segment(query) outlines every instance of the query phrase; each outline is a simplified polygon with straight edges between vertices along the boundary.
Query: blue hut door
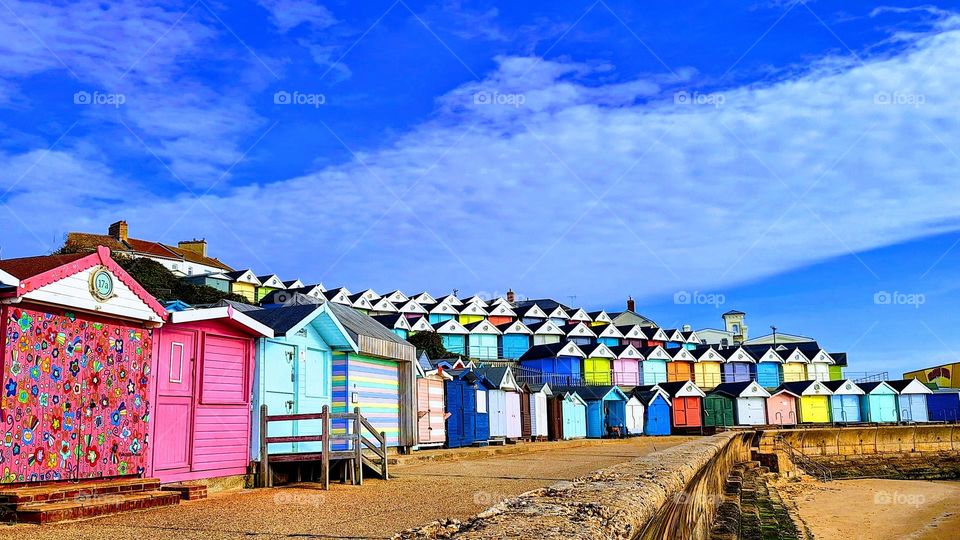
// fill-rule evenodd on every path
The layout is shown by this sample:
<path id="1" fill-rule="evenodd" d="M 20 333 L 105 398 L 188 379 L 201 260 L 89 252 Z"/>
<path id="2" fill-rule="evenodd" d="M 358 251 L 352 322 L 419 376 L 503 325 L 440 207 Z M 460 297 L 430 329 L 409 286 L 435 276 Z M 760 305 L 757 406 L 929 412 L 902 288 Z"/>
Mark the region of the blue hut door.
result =
<path id="1" fill-rule="evenodd" d="M 464 425 L 465 421 L 464 412 L 464 400 L 463 393 L 466 386 L 461 380 L 446 382 L 446 406 L 448 415 L 446 429 L 448 447 L 455 448 L 463 446 L 465 437 L 464 432 Z"/>
<path id="2" fill-rule="evenodd" d="M 264 385 L 265 389 L 264 402 L 268 407 L 269 414 L 275 415 L 296 413 L 295 372 L 297 360 L 295 346 L 278 343 L 271 343 L 266 349 L 267 353 L 263 366 Z M 295 434 L 293 422 L 270 422 L 268 436 L 290 436 Z M 271 445 L 270 451 L 283 453 L 297 451 L 291 443 Z"/>
<path id="3" fill-rule="evenodd" d="M 647 409 L 647 414 L 645 428 L 645 433 L 649 435 L 668 435 L 670 432 L 670 407 L 663 401 L 659 399 L 653 401 Z"/>
<path id="4" fill-rule="evenodd" d="M 856 395 L 836 395 L 831 397 L 832 405 L 832 418 L 834 422 L 860 422 L 859 400 Z"/>
<path id="5" fill-rule="evenodd" d="M 604 432 L 604 417 L 603 402 L 598 400 L 587 401 L 587 436 L 591 438 L 601 438 Z"/>
<path id="6" fill-rule="evenodd" d="M 928 421 L 928 416 L 926 404 L 926 396 L 921 394 L 903 394 L 900 396 L 901 406 L 901 420 L 905 421 L 920 422 L 924 422 Z"/>

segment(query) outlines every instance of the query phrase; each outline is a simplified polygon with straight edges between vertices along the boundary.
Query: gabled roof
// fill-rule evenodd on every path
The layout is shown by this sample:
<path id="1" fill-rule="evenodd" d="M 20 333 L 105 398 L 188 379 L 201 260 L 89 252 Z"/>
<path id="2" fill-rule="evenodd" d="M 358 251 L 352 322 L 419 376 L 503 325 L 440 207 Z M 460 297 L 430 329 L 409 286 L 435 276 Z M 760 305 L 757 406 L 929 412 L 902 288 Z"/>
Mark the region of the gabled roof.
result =
<path id="1" fill-rule="evenodd" d="M 776 394 L 783 390 L 787 390 L 792 394 L 796 396 L 827 395 L 832 395 L 831 390 L 820 381 L 810 380 L 806 381 L 787 382 L 780 385 L 772 394 Z"/>
<path id="2" fill-rule="evenodd" d="M 546 312 L 536 304 L 531 304 L 513 309 L 518 316 L 526 318 L 540 318 L 544 319 L 548 318 Z"/>
<path id="3" fill-rule="evenodd" d="M 433 324 L 432 326 L 435 332 L 442 334 L 449 334 L 464 335 L 469 334 L 469 331 L 455 319 L 451 319 L 440 323 Z"/>
<path id="4" fill-rule="evenodd" d="M 745 345 L 740 348 L 742 348 L 758 362 L 771 362 L 782 363 L 784 362 L 783 358 L 772 345 Z"/>
<path id="5" fill-rule="evenodd" d="M 615 338 L 620 339 L 625 338 L 623 334 L 615 325 L 609 324 L 604 324 L 600 325 L 594 325 L 590 328 L 601 338 Z"/>
<path id="6" fill-rule="evenodd" d="M 399 290 L 395 290 L 382 295 L 392 302 L 396 303 L 401 302 L 406 302 L 409 298 L 403 293 Z"/>
<path id="7" fill-rule="evenodd" d="M 900 394 L 930 394 L 934 393 L 931 389 L 916 379 L 903 379 L 899 380 L 891 380 L 885 381 Z"/>
<path id="8" fill-rule="evenodd" d="M 475 371 L 490 380 L 497 388 L 507 390 L 519 390 L 519 385 L 516 380 L 511 369 L 505 365 L 500 367 L 489 367 L 477 368 Z"/>
<path id="9" fill-rule="evenodd" d="M 691 381 L 676 381 L 674 382 L 669 382 L 657 383 L 656 385 L 669 395 L 671 398 L 682 397 L 705 397 L 706 394 L 696 384 Z"/>
<path id="10" fill-rule="evenodd" d="M 548 312 L 548 318 L 562 319 L 566 320 L 570 318 L 565 307 L 560 305 L 558 305 L 551 310 L 544 310 Z"/>
<path id="11" fill-rule="evenodd" d="M 745 315 L 745 313 L 741 311 L 737 310 L 730 310 L 726 312 L 721 315 Z"/>
<path id="12" fill-rule="evenodd" d="M 596 338 L 597 334 L 586 324 L 582 322 L 577 322 L 576 324 L 566 325 L 562 329 L 568 337 L 574 336 L 579 337 L 589 337 Z"/>
<path id="13" fill-rule="evenodd" d="M 235 327 L 243 330 L 249 335 L 260 337 L 274 337 L 274 330 L 245 313 L 228 306 L 226 307 L 216 307 L 173 312 L 169 313 L 169 321 L 171 325 L 202 321 L 221 320 Z"/>
<path id="14" fill-rule="evenodd" d="M 829 353 L 834 360 L 834 366 L 847 366 L 847 352 L 835 352 L 833 353 Z"/>
<path id="15" fill-rule="evenodd" d="M 543 393 L 548 396 L 550 396 L 554 394 L 551 387 L 546 383 L 532 383 L 528 384 L 529 393 Z"/>
<path id="16" fill-rule="evenodd" d="M 481 373 L 478 372 L 471 368 L 465 368 L 463 369 L 455 369 L 447 371 L 453 378 L 465 380 L 471 382 L 475 382 L 479 385 L 484 387 L 487 389 L 495 389 L 498 387 Z"/>
<path id="17" fill-rule="evenodd" d="M 398 311 L 398 310 L 394 304 L 385 298 L 381 297 L 373 300 L 369 301 L 371 306 L 370 310 L 377 312 L 387 312 L 394 313 Z"/>
<path id="18" fill-rule="evenodd" d="M 515 303 L 516 307 L 524 307 L 532 305 L 538 305 L 543 310 L 547 312 L 551 311 L 559 307 L 562 309 L 568 309 L 570 307 L 552 299 L 528 299 L 526 300 L 522 300 Z"/>
<path id="19" fill-rule="evenodd" d="M 245 269 L 247 270 L 231 271 L 225 273 L 232 281 L 252 284 L 260 287 L 262 284 L 251 269 Z"/>
<path id="20" fill-rule="evenodd" d="M 797 345 L 778 345 L 774 348 L 784 361 L 786 363 L 809 363 L 809 359 Z"/>
<path id="21" fill-rule="evenodd" d="M 823 384 L 829 388 L 835 395 L 862 395 L 865 393 L 862 388 L 855 383 L 848 379 L 843 380 L 839 380 L 823 381 Z"/>
<path id="22" fill-rule="evenodd" d="M 630 344 L 611 347 L 608 348 L 615 354 L 618 359 L 633 359 L 644 360 L 643 356 L 637 348 Z"/>
<path id="23" fill-rule="evenodd" d="M 291 280 L 283 281 L 284 288 L 291 289 L 297 289 L 301 288 L 305 286 L 303 282 L 299 279 L 294 279 L 296 280 Z"/>
<path id="24" fill-rule="evenodd" d="M 614 324 L 621 325 L 631 325 L 635 324 L 643 326 L 657 326 L 656 322 L 651 319 L 631 310 L 626 310 L 619 312 L 610 312 L 608 313 L 613 320 Z"/>
<path id="25" fill-rule="evenodd" d="M 417 301 L 419 303 L 436 303 L 436 299 L 431 295 L 427 292 L 421 292 L 411 296 L 410 299 Z"/>
<path id="26" fill-rule="evenodd" d="M 487 308 L 487 311 L 490 316 L 513 317 L 516 317 L 516 313 L 512 310 L 510 306 L 506 304 L 498 304 Z"/>
<path id="27" fill-rule="evenodd" d="M 497 325 L 497 327 L 502 334 L 525 334 L 530 335 L 534 332 L 525 324 L 518 320 L 508 323 Z"/>
<path id="28" fill-rule="evenodd" d="M 195 309 L 191 305 L 184 302 L 180 300 L 173 300 L 169 301 L 163 302 L 163 306 L 167 312 L 178 312 Z"/>
<path id="29" fill-rule="evenodd" d="M 129 310 L 122 306 L 115 306 L 107 300 L 97 306 L 98 312 L 118 316 L 127 316 L 141 320 L 156 322 L 166 321 L 167 313 L 163 306 L 131 276 L 111 258 L 111 250 L 100 246 L 94 253 L 31 257 L 0 260 L 0 270 L 7 275 L 7 281 L 19 281 L 17 288 L 7 287 L 0 289 L 0 297 L 15 298 L 32 296 L 30 293 L 43 294 L 42 288 L 91 269 L 98 266 L 104 267 L 134 296 L 142 303 L 144 309 Z M 115 289 L 120 290 L 119 284 Z"/>
<path id="30" fill-rule="evenodd" d="M 770 393 L 755 381 L 748 381 L 744 382 L 732 382 L 722 383 L 716 386 L 709 394 L 722 394 L 733 398 L 742 397 L 759 397 L 766 398 L 770 397 Z"/>
<path id="31" fill-rule="evenodd" d="M 668 341 L 680 343 L 684 343 L 686 341 L 684 337 L 681 332 L 677 329 L 665 329 L 664 332 L 666 336 L 667 334 Z"/>
<path id="32" fill-rule="evenodd" d="M 721 362 L 725 359 L 713 345 L 700 345 L 691 352 L 696 357 L 699 362 Z"/>
<path id="33" fill-rule="evenodd" d="M 488 302 L 488 306 L 504 305 L 508 305 L 507 306 L 512 308 L 511 304 L 506 298 L 502 297 L 497 297 Z"/>
<path id="34" fill-rule="evenodd" d="M 626 339 L 646 339 L 646 337 L 641 326 L 637 325 L 616 325 L 616 327 Z"/>
<path id="35" fill-rule="evenodd" d="M 586 311 L 581 308 L 567 309 L 566 312 L 570 320 L 574 320 L 588 322 L 592 322 L 592 318 L 590 316 Z"/>
<path id="36" fill-rule="evenodd" d="M 683 336 L 686 343 L 699 344 L 701 341 L 696 331 L 682 331 L 681 334 Z"/>
<path id="37" fill-rule="evenodd" d="M 392 329 L 412 330 L 407 317 L 400 314 L 388 314 L 390 315 L 374 316 L 372 317 L 373 319 L 387 328 Z"/>
<path id="38" fill-rule="evenodd" d="M 592 311 L 587 314 L 593 322 L 601 322 L 608 323 L 612 324 L 612 318 L 603 310 L 598 311 Z"/>
<path id="39" fill-rule="evenodd" d="M 369 288 L 360 292 L 366 299 L 372 303 L 377 300 L 383 298 L 374 290 Z"/>
<path id="40" fill-rule="evenodd" d="M 323 291 L 324 298 L 332 302 L 344 305 L 352 306 L 353 302 L 350 299 L 350 291 L 343 287 L 339 288 Z"/>
<path id="41" fill-rule="evenodd" d="M 441 301 L 435 304 L 422 306 L 431 314 L 444 315 L 457 315 L 459 311 L 456 305 Z"/>
<path id="42" fill-rule="evenodd" d="M 405 302 L 401 302 L 395 303 L 399 312 L 403 313 L 424 314 L 428 313 L 427 311 L 420 303 L 413 299 L 410 299 Z"/>
<path id="43" fill-rule="evenodd" d="M 586 401 L 613 400 L 628 401 L 628 397 L 618 386 L 558 386 L 553 388 L 555 393 L 574 392 Z"/>
<path id="44" fill-rule="evenodd" d="M 883 390 L 887 390 L 887 393 L 891 393 L 895 394 L 897 393 L 896 389 L 891 386 L 884 381 L 871 381 L 869 382 L 864 382 L 856 383 L 866 394 L 879 393 L 884 393 Z"/>
<path id="45" fill-rule="evenodd" d="M 643 356 L 644 359 L 649 360 L 657 360 L 672 361 L 672 356 L 661 346 L 657 345 L 652 347 L 643 347 L 638 349 Z"/>
<path id="46" fill-rule="evenodd" d="M 651 385 L 647 387 L 635 387 L 630 394 L 638 398 L 645 407 L 649 406 L 654 401 L 658 398 L 662 399 L 669 405 L 671 401 L 670 396 L 668 395 L 661 389 Z"/>
<path id="47" fill-rule="evenodd" d="M 270 275 L 257 276 L 257 279 L 261 282 L 261 286 L 274 288 L 279 289 L 284 287 L 283 281 L 275 274 L 268 274 Z"/>
<path id="48" fill-rule="evenodd" d="M 724 348 L 720 348 L 719 352 L 724 358 L 727 363 L 732 362 L 739 362 L 756 363 L 756 359 L 741 347 L 728 347 Z"/>
<path id="49" fill-rule="evenodd" d="M 19 286 L 19 279 L 8 273 L 4 271 L 0 270 L 0 287 L 11 287 L 15 288 Z"/>
<path id="50" fill-rule="evenodd" d="M 607 358 L 614 359 L 618 357 L 609 347 L 602 343 L 596 343 L 592 344 L 579 346 L 586 356 L 588 358 Z"/>
<path id="51" fill-rule="evenodd" d="M 556 324 L 549 320 L 537 323 L 527 325 L 535 335 L 552 335 L 563 336 L 566 334 Z"/>
<path id="52" fill-rule="evenodd" d="M 673 360 L 677 361 L 696 362 L 697 359 L 690 351 L 683 347 L 679 347 L 672 355 Z M 666 351 L 669 352 L 669 350 Z"/>
<path id="53" fill-rule="evenodd" d="M 375 321 L 370 317 L 359 312 L 352 308 L 329 302 L 325 304 L 336 316 L 359 347 L 359 353 L 365 355 L 403 361 L 415 362 L 415 347 L 396 334 Z"/>
<path id="54" fill-rule="evenodd" d="M 469 315 L 482 316 L 486 317 L 488 314 L 485 308 L 481 305 L 477 303 L 468 303 L 460 308 L 459 313 L 462 315 Z"/>
<path id="55" fill-rule="evenodd" d="M 469 304 L 473 303 L 485 308 L 489 306 L 488 302 L 484 298 L 479 295 L 474 295 L 469 297 L 461 299 L 462 304 Z"/>
<path id="56" fill-rule="evenodd" d="M 433 326 L 429 322 L 428 318 L 422 316 L 414 322 L 410 324 L 410 331 L 415 332 L 433 332 L 434 330 Z"/>
<path id="57" fill-rule="evenodd" d="M 351 306 L 358 309 L 371 310 L 373 306 L 369 300 L 361 293 L 357 293 L 352 295 L 348 296 L 351 302 Z"/>
<path id="58" fill-rule="evenodd" d="M 503 333 L 494 325 L 487 320 L 483 320 L 463 325 L 469 332 L 471 334 L 500 335 Z"/>
<path id="59" fill-rule="evenodd" d="M 640 328 L 647 340 L 654 341 L 669 341 L 668 337 L 664 331 L 660 328 L 656 327 L 640 327 Z"/>
<path id="60" fill-rule="evenodd" d="M 568 341 L 561 343 L 555 343 L 536 345 L 532 347 L 521 356 L 519 360 L 531 360 L 549 358 L 555 358 L 559 356 L 573 356 L 585 359 L 586 355 L 582 349 L 573 342 Z"/>
<path id="61" fill-rule="evenodd" d="M 288 306 L 247 311 L 246 315 L 267 327 L 273 330 L 273 334 L 278 337 L 295 334 L 307 326 L 316 322 L 315 326 L 327 344 L 336 349 L 357 351 L 357 341 L 350 336 L 338 317 L 332 312 L 331 308 L 334 304 L 328 302 L 323 304 L 313 304 Z"/>

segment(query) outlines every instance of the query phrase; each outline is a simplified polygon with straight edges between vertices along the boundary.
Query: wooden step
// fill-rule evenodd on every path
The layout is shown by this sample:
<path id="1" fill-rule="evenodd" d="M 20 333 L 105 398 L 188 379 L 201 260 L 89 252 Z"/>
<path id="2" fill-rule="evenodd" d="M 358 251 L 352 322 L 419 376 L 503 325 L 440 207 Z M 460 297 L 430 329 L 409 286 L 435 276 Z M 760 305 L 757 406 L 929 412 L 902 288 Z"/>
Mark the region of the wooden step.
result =
<path id="1" fill-rule="evenodd" d="M 100 495 L 126 493 L 157 490 L 160 486 L 159 480 L 154 478 L 119 478 L 115 479 L 106 479 L 86 480 L 78 482 L 63 482 L 39 485 L 29 485 L 18 487 L 6 487 L 0 488 L 0 504 L 8 506 L 18 506 L 22 504 L 49 501 L 58 501 L 70 499 L 93 498 Z"/>
<path id="2" fill-rule="evenodd" d="M 180 500 L 180 493 L 173 491 L 152 490 L 136 492 L 121 492 L 84 496 L 61 500 L 26 503 L 18 505 L 16 511 L 17 520 L 22 523 L 45 524 L 62 521 L 80 519 L 158 507 L 176 505 Z"/>

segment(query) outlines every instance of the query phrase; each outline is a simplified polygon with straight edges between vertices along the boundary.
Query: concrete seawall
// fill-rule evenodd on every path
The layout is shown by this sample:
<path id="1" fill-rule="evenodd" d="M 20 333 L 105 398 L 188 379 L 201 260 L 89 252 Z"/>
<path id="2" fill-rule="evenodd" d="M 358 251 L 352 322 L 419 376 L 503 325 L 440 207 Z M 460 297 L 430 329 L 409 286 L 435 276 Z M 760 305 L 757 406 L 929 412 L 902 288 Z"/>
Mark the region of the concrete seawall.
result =
<path id="1" fill-rule="evenodd" d="M 400 539 L 430 539 L 441 538 L 486 539 L 514 538 L 523 539 L 646 539 L 687 538 L 695 540 L 707 538 L 720 501 L 726 477 L 736 463 L 749 460 L 753 432 L 727 432 L 687 443 L 632 461 L 601 470 L 588 477 L 572 482 L 563 482 L 510 499 L 464 522 L 450 521 L 436 523 L 396 535 Z"/>

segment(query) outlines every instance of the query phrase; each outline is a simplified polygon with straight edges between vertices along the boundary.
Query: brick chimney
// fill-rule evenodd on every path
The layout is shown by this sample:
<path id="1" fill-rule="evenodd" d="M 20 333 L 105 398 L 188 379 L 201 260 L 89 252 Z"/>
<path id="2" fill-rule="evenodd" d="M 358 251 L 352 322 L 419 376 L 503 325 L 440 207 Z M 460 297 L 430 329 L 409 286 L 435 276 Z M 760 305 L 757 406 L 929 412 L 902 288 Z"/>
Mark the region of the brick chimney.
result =
<path id="1" fill-rule="evenodd" d="M 626 303 L 626 307 L 628 311 L 636 312 L 635 311 L 635 302 L 631 295 L 629 296 Z"/>
<path id="2" fill-rule="evenodd" d="M 684 324 L 682 328 L 682 329 L 684 332 L 688 332 L 692 331 L 692 329 L 691 325 L 687 324 Z"/>
<path id="3" fill-rule="evenodd" d="M 110 225 L 108 229 L 108 235 L 119 241 L 126 242 L 128 239 L 128 225 L 126 221 L 122 220 Z"/>
<path id="4" fill-rule="evenodd" d="M 195 239 L 187 241 L 182 241 L 178 242 L 178 248 L 198 254 L 201 256 L 206 257 L 207 244 L 205 239 Z"/>
<path id="5" fill-rule="evenodd" d="M 507 292 L 506 296 L 506 300 L 511 304 L 515 302 L 515 294 L 511 287 Z"/>

